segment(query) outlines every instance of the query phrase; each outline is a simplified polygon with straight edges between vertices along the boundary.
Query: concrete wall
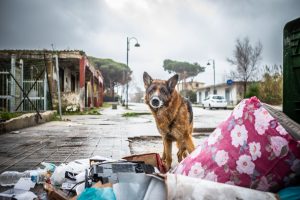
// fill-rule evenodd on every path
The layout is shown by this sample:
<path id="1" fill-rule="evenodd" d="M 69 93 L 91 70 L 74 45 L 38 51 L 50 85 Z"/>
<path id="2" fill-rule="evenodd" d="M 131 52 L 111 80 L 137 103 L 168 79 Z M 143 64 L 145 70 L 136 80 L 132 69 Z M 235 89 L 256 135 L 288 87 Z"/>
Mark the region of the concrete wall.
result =
<path id="1" fill-rule="evenodd" d="M 47 122 L 52 120 L 56 112 L 57 111 L 45 111 L 47 112 L 40 113 L 42 117 L 42 119 L 40 119 L 36 113 L 32 113 L 24 114 L 16 118 L 13 118 L 4 122 L 1 122 L 0 125 L 0 134 L 4 134 L 4 133 L 28 127 Z"/>

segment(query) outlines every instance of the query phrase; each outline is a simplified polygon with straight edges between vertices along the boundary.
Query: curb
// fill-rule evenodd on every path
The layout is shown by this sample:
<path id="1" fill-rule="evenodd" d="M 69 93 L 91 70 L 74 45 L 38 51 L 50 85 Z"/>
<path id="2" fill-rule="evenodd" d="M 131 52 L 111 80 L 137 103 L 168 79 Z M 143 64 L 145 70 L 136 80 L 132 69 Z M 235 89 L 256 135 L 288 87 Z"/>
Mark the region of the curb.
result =
<path id="1" fill-rule="evenodd" d="M 24 114 L 20 116 L 0 123 L 0 134 L 3 134 L 8 132 L 13 131 L 24 128 L 33 126 L 47 122 L 52 120 L 53 116 L 55 115 L 56 111 L 45 111 L 47 112 L 40 113 L 42 117 L 42 119 L 39 118 L 36 113 L 32 113 Z"/>

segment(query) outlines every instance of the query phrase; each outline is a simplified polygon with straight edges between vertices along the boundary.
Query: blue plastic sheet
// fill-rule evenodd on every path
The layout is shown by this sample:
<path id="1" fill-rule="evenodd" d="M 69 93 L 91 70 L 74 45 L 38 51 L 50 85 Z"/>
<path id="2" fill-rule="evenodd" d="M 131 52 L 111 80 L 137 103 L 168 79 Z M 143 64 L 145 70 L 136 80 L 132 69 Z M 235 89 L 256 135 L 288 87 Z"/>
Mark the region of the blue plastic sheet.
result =
<path id="1" fill-rule="evenodd" d="M 288 187 L 279 191 L 278 193 L 280 200 L 299 200 L 300 198 L 300 186 L 296 186 L 298 187 Z"/>
<path id="2" fill-rule="evenodd" d="M 86 189 L 79 195 L 78 200 L 116 200 L 116 198 L 112 188 L 106 187 L 108 188 L 88 188 Z"/>

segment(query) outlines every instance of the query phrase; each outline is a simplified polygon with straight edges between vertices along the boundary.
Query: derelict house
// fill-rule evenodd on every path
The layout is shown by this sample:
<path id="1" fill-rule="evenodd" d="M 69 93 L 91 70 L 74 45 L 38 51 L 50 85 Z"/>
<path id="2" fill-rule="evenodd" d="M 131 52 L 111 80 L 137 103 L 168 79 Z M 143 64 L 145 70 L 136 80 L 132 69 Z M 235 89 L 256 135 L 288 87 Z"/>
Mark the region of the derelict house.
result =
<path id="1" fill-rule="evenodd" d="M 11 112 L 20 112 L 41 111 L 57 109 L 61 98 L 62 110 L 71 105 L 82 110 L 89 107 L 97 107 L 102 106 L 103 100 L 103 78 L 101 72 L 95 68 L 89 62 L 85 52 L 76 50 L 68 51 L 31 50 L 30 50 L 0 50 L 0 110 Z"/>

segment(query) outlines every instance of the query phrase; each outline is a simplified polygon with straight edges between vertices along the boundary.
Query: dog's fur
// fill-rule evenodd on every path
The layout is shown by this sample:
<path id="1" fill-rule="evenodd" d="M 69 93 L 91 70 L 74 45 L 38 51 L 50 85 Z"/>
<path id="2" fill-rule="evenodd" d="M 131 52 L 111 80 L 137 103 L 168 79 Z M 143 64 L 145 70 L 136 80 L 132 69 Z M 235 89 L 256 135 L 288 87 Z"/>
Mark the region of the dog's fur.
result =
<path id="1" fill-rule="evenodd" d="M 153 80 L 147 72 L 144 72 L 143 76 L 144 84 L 146 90 L 145 97 L 145 102 L 149 107 L 155 119 L 158 130 L 162 137 L 164 147 L 163 152 L 162 158 L 169 169 L 171 167 L 172 159 L 172 142 L 176 141 L 178 149 L 177 157 L 179 162 L 185 157 L 187 156 L 187 150 L 190 154 L 195 148 L 192 140 L 193 122 L 193 115 L 191 103 L 186 99 L 181 96 L 175 89 L 175 87 L 178 81 L 178 76 L 177 74 L 172 77 L 168 80 Z"/>

